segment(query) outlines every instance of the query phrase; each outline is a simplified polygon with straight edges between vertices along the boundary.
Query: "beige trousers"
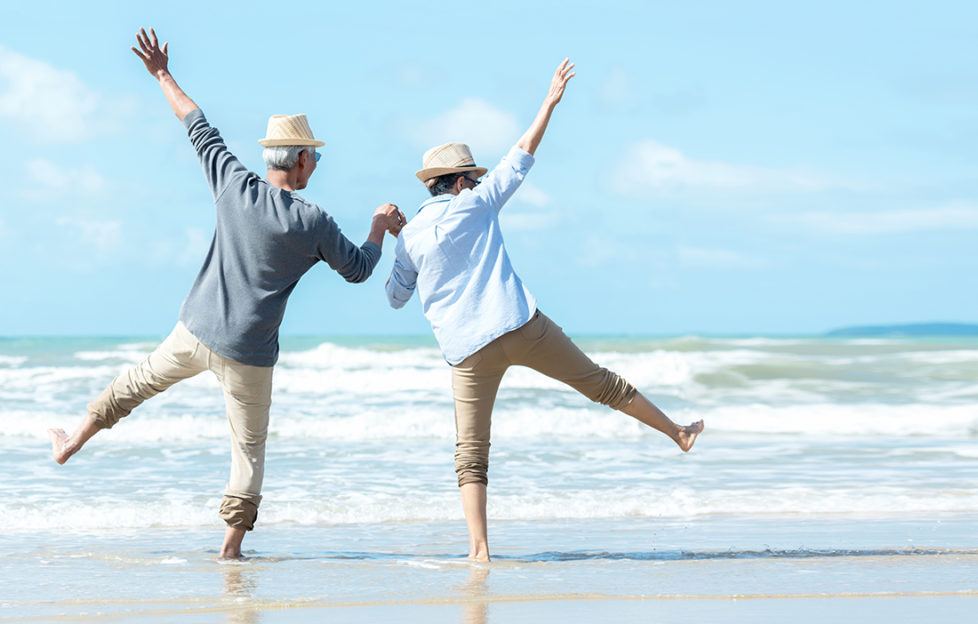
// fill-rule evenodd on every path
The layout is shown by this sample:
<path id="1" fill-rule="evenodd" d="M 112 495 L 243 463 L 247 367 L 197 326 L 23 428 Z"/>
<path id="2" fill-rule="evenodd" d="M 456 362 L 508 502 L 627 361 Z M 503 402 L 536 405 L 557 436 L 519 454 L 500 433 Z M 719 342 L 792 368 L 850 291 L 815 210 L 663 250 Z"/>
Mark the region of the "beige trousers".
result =
<path id="1" fill-rule="evenodd" d="M 637 392 L 633 386 L 616 374 L 598 366 L 573 343 L 555 323 L 539 311 L 525 325 L 498 338 L 452 368 L 457 437 L 455 463 L 459 486 L 472 482 L 487 483 L 492 408 L 502 377 L 511 365 L 526 366 L 567 384 L 592 400 L 620 410 L 629 404 Z"/>
<path id="2" fill-rule="evenodd" d="M 194 337 L 182 323 L 178 323 L 172 333 L 141 363 L 118 376 L 88 407 L 88 412 L 98 426 L 109 429 L 144 401 L 167 389 L 174 384 L 208 369 L 215 374 L 223 389 L 231 440 L 231 466 L 230 477 L 219 513 L 229 526 L 251 530 L 257 517 L 264 470 L 265 446 L 271 401 L 272 378 L 273 368 L 246 365 L 216 354 Z"/>

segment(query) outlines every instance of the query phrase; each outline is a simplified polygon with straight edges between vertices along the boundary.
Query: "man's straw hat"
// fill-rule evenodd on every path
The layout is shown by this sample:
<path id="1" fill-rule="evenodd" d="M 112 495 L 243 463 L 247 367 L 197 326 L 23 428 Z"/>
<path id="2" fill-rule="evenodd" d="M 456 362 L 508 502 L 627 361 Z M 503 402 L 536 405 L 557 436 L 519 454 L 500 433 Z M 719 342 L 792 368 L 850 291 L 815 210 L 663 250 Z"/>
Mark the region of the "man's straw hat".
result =
<path id="1" fill-rule="evenodd" d="M 295 115 L 273 115 L 269 118 L 266 133 L 266 137 L 257 141 L 264 147 L 282 146 L 310 146 L 321 147 L 325 143 L 315 139 L 309 125 L 305 114 L 297 114 Z"/>
<path id="2" fill-rule="evenodd" d="M 473 171 L 479 178 L 489 170 L 484 167 L 477 167 L 467 144 L 453 142 L 434 147 L 424 153 L 422 161 L 423 168 L 415 173 L 418 179 L 426 183 L 433 178 L 447 174 Z"/>

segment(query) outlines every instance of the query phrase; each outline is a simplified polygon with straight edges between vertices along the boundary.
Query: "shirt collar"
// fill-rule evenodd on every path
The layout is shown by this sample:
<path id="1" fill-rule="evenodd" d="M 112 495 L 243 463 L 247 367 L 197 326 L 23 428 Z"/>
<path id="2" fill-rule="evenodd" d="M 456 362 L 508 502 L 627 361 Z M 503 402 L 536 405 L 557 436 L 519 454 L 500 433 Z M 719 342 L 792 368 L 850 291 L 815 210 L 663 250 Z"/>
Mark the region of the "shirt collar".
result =
<path id="1" fill-rule="evenodd" d="M 418 213 L 427 206 L 436 203 L 446 202 L 450 202 L 455 196 L 451 194 L 446 193 L 431 198 L 422 203 L 418 210 Z"/>

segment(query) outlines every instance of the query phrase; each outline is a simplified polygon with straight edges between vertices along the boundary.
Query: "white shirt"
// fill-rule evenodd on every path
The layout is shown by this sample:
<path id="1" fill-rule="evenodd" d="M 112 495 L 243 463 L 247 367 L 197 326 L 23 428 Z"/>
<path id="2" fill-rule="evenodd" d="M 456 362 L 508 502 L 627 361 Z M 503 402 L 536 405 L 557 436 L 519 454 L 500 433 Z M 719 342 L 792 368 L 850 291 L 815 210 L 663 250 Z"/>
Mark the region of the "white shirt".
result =
<path id="1" fill-rule="evenodd" d="M 458 195 L 444 194 L 424 201 L 417 214 L 400 232 L 395 249 L 395 264 L 386 288 L 389 304 L 396 309 L 402 307 L 417 289 L 425 316 L 429 321 L 444 356 L 450 365 L 457 364 L 500 336 L 522 326 L 531 319 L 536 310 L 536 301 L 515 273 L 505 248 L 498 220 L 498 212 L 520 185 L 535 160 L 533 156 L 515 145 L 476 188 L 462 190 Z"/>

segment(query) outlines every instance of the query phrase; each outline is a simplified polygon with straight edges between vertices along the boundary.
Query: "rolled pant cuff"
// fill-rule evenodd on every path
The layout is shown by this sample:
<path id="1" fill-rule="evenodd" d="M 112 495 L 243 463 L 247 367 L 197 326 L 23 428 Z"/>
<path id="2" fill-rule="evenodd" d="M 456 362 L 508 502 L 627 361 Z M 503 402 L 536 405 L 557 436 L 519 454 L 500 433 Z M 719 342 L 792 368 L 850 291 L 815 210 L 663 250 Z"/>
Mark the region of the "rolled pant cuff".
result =
<path id="1" fill-rule="evenodd" d="M 479 483 L 487 485 L 488 481 L 486 472 L 478 473 L 476 472 L 467 471 L 458 473 L 458 486 L 460 487 L 469 483 Z"/>
<path id="2" fill-rule="evenodd" d="M 258 514 L 258 507 L 261 497 L 256 500 L 252 500 L 231 496 L 225 495 L 220 508 L 219 515 L 226 523 L 230 527 L 235 528 L 239 528 L 249 531 L 253 530 Z"/>

